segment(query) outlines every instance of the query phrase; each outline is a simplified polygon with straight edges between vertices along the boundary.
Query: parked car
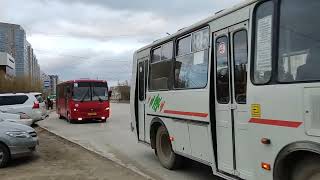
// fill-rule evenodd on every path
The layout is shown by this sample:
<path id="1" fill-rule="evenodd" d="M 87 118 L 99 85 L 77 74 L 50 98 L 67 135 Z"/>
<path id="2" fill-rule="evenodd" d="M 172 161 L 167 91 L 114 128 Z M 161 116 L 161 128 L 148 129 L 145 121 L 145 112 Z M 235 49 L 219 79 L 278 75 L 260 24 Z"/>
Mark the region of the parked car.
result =
<path id="1" fill-rule="evenodd" d="M 33 123 L 37 121 L 39 121 L 43 119 L 48 115 L 46 110 L 45 103 L 41 95 L 41 93 L 8 93 L 6 94 L 0 94 L 0 110 L 3 112 L 8 113 L 23 114 L 29 117 L 33 120 Z"/>
<path id="2" fill-rule="evenodd" d="M 37 134 L 34 129 L 28 126 L 20 124 L 7 121 L 0 119 L 0 168 L 5 167 L 10 160 L 13 159 L 21 157 L 28 156 L 32 155 L 35 150 L 36 150 L 36 146 L 38 145 L 38 139 Z"/>
<path id="3" fill-rule="evenodd" d="M 40 93 L 34 92 L 36 93 L 31 93 L 29 94 L 33 94 L 36 98 L 39 103 L 40 108 L 42 111 L 42 115 L 43 119 L 48 116 L 48 111 L 46 110 L 46 106 L 45 101 L 42 97 L 42 94 Z"/>
<path id="4" fill-rule="evenodd" d="M 4 119 L 3 120 L 17 123 L 22 124 L 29 126 L 31 126 L 33 122 L 33 120 L 28 116 L 24 113 L 16 114 L 9 113 L 5 113 L 0 110 L 0 119 Z"/>

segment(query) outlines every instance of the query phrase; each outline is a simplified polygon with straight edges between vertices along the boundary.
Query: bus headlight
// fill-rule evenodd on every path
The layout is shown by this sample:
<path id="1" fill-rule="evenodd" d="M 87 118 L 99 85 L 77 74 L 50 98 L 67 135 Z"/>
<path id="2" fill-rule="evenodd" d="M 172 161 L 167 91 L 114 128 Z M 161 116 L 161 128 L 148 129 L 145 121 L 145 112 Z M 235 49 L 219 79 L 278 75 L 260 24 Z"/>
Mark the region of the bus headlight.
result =
<path id="1" fill-rule="evenodd" d="M 110 110 L 110 107 L 108 107 L 105 109 L 106 111 Z"/>

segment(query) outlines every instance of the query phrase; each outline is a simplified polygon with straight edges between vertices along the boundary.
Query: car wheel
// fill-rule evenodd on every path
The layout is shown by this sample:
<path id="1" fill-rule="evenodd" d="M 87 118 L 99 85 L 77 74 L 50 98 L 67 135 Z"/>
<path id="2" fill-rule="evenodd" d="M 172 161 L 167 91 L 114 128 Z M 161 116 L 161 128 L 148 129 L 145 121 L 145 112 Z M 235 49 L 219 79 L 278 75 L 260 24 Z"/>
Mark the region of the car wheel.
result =
<path id="1" fill-rule="evenodd" d="M 290 180 L 319 180 L 320 178 L 320 157 L 314 156 L 310 156 L 306 158 L 305 158 L 299 162 L 298 163 L 293 169 Z"/>
<path id="2" fill-rule="evenodd" d="M 182 163 L 183 157 L 177 154 L 173 151 L 170 139 L 169 134 L 167 130 L 164 126 L 160 126 L 157 132 L 156 139 L 156 149 L 157 155 L 161 164 L 166 168 L 172 170 L 181 167 Z"/>
<path id="3" fill-rule="evenodd" d="M 10 158 L 10 154 L 8 148 L 2 144 L 0 144 L 0 168 L 2 168 L 6 166 Z"/>

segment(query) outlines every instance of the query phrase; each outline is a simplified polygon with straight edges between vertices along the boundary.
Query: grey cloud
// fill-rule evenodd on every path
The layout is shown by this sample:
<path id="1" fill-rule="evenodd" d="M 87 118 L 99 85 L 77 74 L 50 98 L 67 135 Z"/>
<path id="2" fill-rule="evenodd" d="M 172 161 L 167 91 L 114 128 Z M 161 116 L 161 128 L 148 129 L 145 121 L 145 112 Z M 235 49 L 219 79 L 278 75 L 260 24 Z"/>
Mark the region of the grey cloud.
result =
<path id="1" fill-rule="evenodd" d="M 149 11 L 154 12 L 157 14 L 172 16 L 183 16 L 187 14 L 192 14 L 199 13 L 203 12 L 212 14 L 220 8 L 233 4 L 239 0 L 230 0 L 226 1 L 216 0 L 203 0 L 199 1 L 195 0 L 160 0 L 162 1 L 156 0 L 136 0 L 132 1 L 122 0 L 67 0 L 69 1 L 62 0 L 58 0 L 62 2 L 74 4 L 75 3 L 92 4 L 96 4 L 101 6 L 108 7 L 114 9 L 124 10 L 141 11 Z"/>
<path id="2" fill-rule="evenodd" d="M 79 51 L 73 50 L 75 51 L 68 52 L 68 54 L 62 53 L 56 56 L 46 58 L 46 61 L 50 62 L 49 64 L 42 62 L 40 65 L 44 71 L 50 74 L 57 74 L 65 80 L 84 78 L 88 78 L 95 79 L 97 78 L 115 82 L 129 80 L 131 76 L 131 66 L 132 52 L 130 51 L 125 52 L 120 55 L 116 55 L 111 52 L 106 51 L 104 52 L 97 52 L 92 50 L 88 50 L 84 51 L 83 50 Z M 69 54 L 77 54 L 75 56 Z"/>
<path id="3" fill-rule="evenodd" d="M 25 1 L 19 0 L 15 0 L 4 4 L 7 6 L 2 13 L 4 15 L 0 17 L 0 21 L 7 21 L 20 24 L 30 33 L 35 34 L 43 34 L 54 37 L 69 36 L 84 38 L 93 38 L 105 41 L 106 40 L 114 38 L 126 38 L 131 37 L 144 39 L 153 36 L 158 36 L 158 34 L 164 34 L 165 27 L 170 26 L 169 21 L 165 18 L 150 12 L 145 11 L 137 12 L 126 10 L 120 10 L 102 6 L 98 6 L 98 4 L 87 4 L 79 3 L 75 4 L 63 3 L 68 1 L 49 1 L 45 3 L 40 3 L 36 1 L 32 1 L 24 6 L 19 5 Z M 20 12 L 20 14 L 16 14 L 16 12 Z M 31 13 L 33 12 L 38 12 L 35 14 Z"/>
<path id="4" fill-rule="evenodd" d="M 0 21 L 20 24 L 26 29 L 28 34 L 32 34 L 37 35 L 41 34 L 53 38 L 66 39 L 65 41 L 71 37 L 87 42 L 88 39 L 95 41 L 109 41 L 123 39 L 133 42 L 138 45 L 135 49 L 140 48 L 142 43 L 145 44 L 151 42 L 164 36 L 166 32 L 172 33 L 179 29 L 189 25 L 206 17 L 223 8 L 227 7 L 241 0 L 174 0 L 110 0 L 34 0 L 26 2 L 25 0 L 0 0 L 1 4 L 0 9 Z M 41 67 L 46 72 L 53 74 L 60 74 L 63 79 L 73 79 L 81 77 L 101 78 L 110 79 L 114 81 L 120 80 L 129 80 L 131 68 L 125 66 L 130 66 L 133 50 L 116 54 L 111 51 L 98 52 L 93 44 L 88 43 L 87 45 L 91 50 L 84 51 L 76 47 L 70 47 L 70 50 L 60 54 L 68 54 L 73 56 L 58 55 L 50 50 L 46 44 L 42 45 L 41 49 L 46 49 L 50 52 L 37 52 Z M 128 60 L 128 63 L 116 62 L 105 62 L 109 59 L 121 59 Z M 90 57 L 87 59 L 75 58 L 78 56 Z"/>

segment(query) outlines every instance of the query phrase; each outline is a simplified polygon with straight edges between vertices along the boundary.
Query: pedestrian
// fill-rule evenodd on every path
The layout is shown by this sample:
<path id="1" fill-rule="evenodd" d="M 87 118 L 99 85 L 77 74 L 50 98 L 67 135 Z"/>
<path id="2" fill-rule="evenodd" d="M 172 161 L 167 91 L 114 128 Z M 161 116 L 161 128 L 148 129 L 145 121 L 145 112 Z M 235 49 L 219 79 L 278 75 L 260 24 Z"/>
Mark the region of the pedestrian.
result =
<path id="1" fill-rule="evenodd" d="M 48 110 L 53 109 L 53 103 L 49 97 L 47 99 L 47 108 Z"/>

